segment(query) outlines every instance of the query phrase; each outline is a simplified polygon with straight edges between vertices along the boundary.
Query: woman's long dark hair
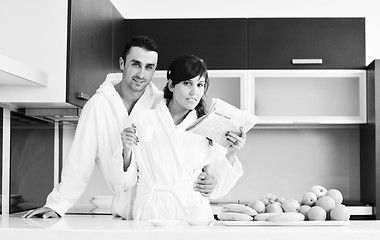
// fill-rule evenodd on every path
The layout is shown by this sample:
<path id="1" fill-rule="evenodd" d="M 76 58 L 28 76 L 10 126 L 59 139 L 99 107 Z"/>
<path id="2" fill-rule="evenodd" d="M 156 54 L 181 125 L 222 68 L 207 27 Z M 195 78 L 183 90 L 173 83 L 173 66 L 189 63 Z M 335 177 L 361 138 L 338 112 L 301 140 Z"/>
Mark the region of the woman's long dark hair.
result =
<path id="1" fill-rule="evenodd" d="M 164 97 L 167 103 L 171 101 L 173 97 L 173 93 L 169 89 L 169 80 L 171 80 L 172 87 L 181 82 L 186 81 L 193 78 L 198 76 L 205 78 L 204 93 L 206 94 L 209 85 L 209 81 L 207 69 L 205 62 L 200 58 L 196 56 L 192 55 L 188 55 L 184 56 L 181 56 L 175 59 L 170 65 L 167 72 L 167 76 L 168 82 L 164 88 Z M 195 108 L 198 118 L 206 114 L 206 103 L 204 99 L 205 94 L 203 96 L 199 103 Z"/>

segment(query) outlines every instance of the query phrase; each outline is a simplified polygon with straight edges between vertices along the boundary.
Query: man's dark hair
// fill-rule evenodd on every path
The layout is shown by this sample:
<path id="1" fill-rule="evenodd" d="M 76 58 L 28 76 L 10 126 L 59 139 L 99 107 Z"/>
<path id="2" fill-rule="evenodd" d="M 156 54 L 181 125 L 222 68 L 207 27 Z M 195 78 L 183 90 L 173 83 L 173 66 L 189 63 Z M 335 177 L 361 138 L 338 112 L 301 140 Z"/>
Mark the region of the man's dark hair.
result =
<path id="1" fill-rule="evenodd" d="M 122 56 L 122 57 L 125 62 L 126 58 L 126 57 L 131 47 L 140 47 L 146 50 L 150 51 L 154 51 L 158 53 L 159 53 L 157 45 L 154 40 L 146 36 L 132 36 L 126 44 L 123 51 Z"/>

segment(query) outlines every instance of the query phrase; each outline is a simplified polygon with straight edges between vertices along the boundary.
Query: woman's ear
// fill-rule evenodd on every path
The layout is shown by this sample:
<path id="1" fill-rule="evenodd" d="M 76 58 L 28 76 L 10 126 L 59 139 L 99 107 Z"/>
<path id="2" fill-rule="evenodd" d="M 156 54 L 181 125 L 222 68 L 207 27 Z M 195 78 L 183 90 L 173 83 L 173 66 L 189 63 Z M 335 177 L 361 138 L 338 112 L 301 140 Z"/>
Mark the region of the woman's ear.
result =
<path id="1" fill-rule="evenodd" d="M 125 63 L 122 57 L 120 57 L 119 60 L 119 66 L 121 71 L 124 71 Z"/>
<path id="2" fill-rule="evenodd" d="M 172 80 L 169 79 L 168 84 L 167 82 L 168 88 L 171 92 L 173 92 L 174 86 L 172 84 Z"/>

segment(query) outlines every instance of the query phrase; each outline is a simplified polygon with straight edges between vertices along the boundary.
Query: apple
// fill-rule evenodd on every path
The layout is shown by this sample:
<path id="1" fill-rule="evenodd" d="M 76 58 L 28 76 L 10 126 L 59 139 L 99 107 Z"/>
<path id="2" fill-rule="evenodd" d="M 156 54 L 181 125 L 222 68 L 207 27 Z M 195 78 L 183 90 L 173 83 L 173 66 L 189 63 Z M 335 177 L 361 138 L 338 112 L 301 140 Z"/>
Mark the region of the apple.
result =
<path id="1" fill-rule="evenodd" d="M 325 196 L 329 196 L 333 198 L 335 202 L 335 205 L 338 205 L 342 203 L 343 201 L 343 196 L 341 192 L 339 190 L 335 189 L 330 189 L 326 192 Z"/>
<path id="2" fill-rule="evenodd" d="M 307 216 L 308 211 L 311 209 L 311 206 L 307 205 L 301 205 L 299 210 L 299 214 L 300 213 L 304 215 L 306 220 L 308 219 Z"/>
<path id="3" fill-rule="evenodd" d="M 317 200 L 316 206 L 320 206 L 321 207 L 328 213 L 332 210 L 331 209 L 335 207 L 335 202 L 333 198 L 329 196 L 323 196 Z"/>
<path id="4" fill-rule="evenodd" d="M 298 201 L 294 199 L 288 199 L 284 201 L 281 205 L 281 206 L 285 213 L 286 212 L 298 212 L 300 208 L 300 205 Z"/>
<path id="5" fill-rule="evenodd" d="M 271 202 L 267 205 L 266 210 L 266 212 L 269 213 L 279 213 L 283 212 L 283 210 L 280 203 L 276 202 Z"/>
<path id="6" fill-rule="evenodd" d="M 331 220 L 340 221 L 348 221 L 350 217 L 350 213 L 348 209 L 345 205 L 340 204 L 331 209 L 330 214 L 330 218 Z"/>
<path id="7" fill-rule="evenodd" d="M 247 205 L 250 207 L 255 210 L 256 210 L 257 213 L 261 213 L 265 212 L 265 209 L 266 207 L 263 201 L 259 200 L 255 200 L 251 202 Z"/>
<path id="8" fill-rule="evenodd" d="M 301 202 L 302 205 L 314 206 L 317 201 L 317 195 L 316 197 L 315 193 L 311 192 L 306 192 L 305 194 L 304 192 Z"/>
<path id="9" fill-rule="evenodd" d="M 322 221 L 326 220 L 327 214 L 325 210 L 322 207 L 318 206 L 315 206 L 311 207 L 307 214 L 307 216 L 308 220 L 313 221 Z"/>
<path id="10" fill-rule="evenodd" d="M 315 185 L 311 187 L 310 190 L 312 192 L 317 196 L 317 200 L 318 199 L 323 196 L 327 193 L 327 189 L 324 187 L 320 185 Z"/>

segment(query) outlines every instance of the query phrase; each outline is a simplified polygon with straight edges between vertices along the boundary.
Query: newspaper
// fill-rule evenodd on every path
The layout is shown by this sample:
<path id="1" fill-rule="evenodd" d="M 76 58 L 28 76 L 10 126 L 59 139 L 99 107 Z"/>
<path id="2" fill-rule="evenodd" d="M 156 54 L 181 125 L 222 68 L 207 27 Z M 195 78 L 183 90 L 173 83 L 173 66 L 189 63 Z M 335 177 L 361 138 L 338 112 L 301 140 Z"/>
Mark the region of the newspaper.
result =
<path id="1" fill-rule="evenodd" d="M 242 127 L 242 131 L 246 133 L 258 122 L 258 118 L 254 115 L 250 113 L 244 111 L 222 100 L 217 98 L 212 98 L 212 104 L 208 113 L 197 120 L 186 129 L 187 131 L 207 137 L 211 139 L 219 144 L 224 147 L 228 147 L 229 143 L 225 135 L 228 131 L 238 133 L 240 132 L 240 127 Z"/>

